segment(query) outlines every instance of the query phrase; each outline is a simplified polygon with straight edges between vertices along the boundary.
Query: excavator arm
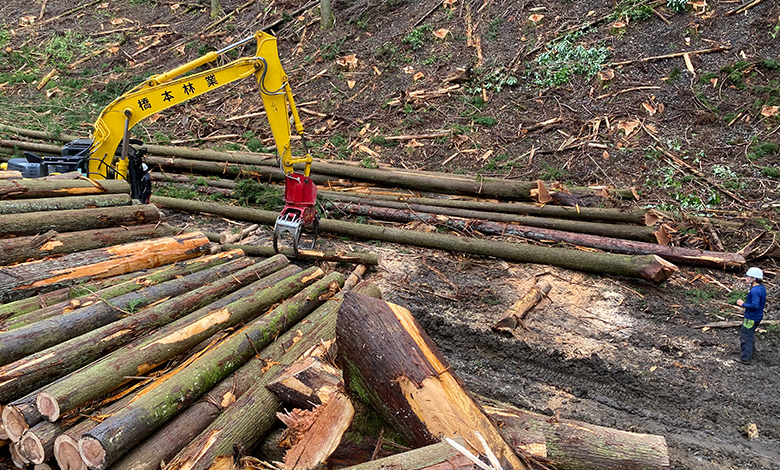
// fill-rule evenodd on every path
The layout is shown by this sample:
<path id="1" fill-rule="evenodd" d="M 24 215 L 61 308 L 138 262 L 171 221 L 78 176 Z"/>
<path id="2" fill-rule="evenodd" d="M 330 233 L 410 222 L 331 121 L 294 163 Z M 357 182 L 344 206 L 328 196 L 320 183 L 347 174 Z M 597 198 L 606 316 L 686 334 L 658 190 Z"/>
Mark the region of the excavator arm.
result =
<path id="1" fill-rule="evenodd" d="M 293 157 L 290 144 L 291 133 L 288 106 L 292 114 L 297 133 L 302 134 L 303 129 L 286 76 L 280 62 L 275 38 L 262 31 L 218 51 L 212 52 L 163 74 L 155 75 L 116 99 L 105 108 L 97 119 L 88 164 L 88 177 L 95 179 L 106 179 L 111 171 L 115 171 L 120 177 L 127 178 L 129 130 L 139 122 L 151 115 L 228 84 L 254 74 L 258 83 L 267 117 L 279 153 L 280 165 L 286 175 L 292 175 L 294 163 L 305 163 L 305 176 L 310 173 L 311 156 Z M 181 76 L 200 66 L 213 61 L 226 52 L 252 40 L 257 40 L 257 49 L 254 57 L 241 58 L 222 66 L 189 75 Z M 114 169 L 112 161 L 120 144 L 123 144 L 122 157 Z"/>

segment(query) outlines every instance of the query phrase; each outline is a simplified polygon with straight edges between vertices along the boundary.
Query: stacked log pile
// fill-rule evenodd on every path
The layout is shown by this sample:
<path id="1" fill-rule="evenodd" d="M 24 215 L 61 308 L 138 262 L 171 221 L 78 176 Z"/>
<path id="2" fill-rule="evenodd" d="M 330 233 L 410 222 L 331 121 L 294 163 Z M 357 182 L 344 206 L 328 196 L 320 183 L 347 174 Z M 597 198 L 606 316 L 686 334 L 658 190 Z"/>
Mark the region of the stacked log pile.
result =
<path id="1" fill-rule="evenodd" d="M 319 225 L 322 232 L 503 258 L 514 261 L 539 263 L 574 269 L 642 278 L 659 284 L 674 274 L 677 264 L 711 267 L 723 269 L 743 267 L 745 260 L 740 254 L 723 252 L 714 231 L 707 229 L 710 250 L 672 246 L 673 232 L 670 221 L 657 211 L 637 208 L 610 209 L 595 207 L 608 199 L 637 200 L 634 188 L 618 189 L 601 186 L 588 188 L 566 188 L 555 182 L 507 180 L 385 168 L 366 168 L 342 162 L 317 160 L 313 169 L 312 177 L 330 215 Z M 237 188 L 236 178 L 248 178 L 266 182 L 283 180 L 274 156 L 267 154 L 211 151 L 148 145 L 149 155 L 146 160 L 155 171 L 152 178 L 165 184 L 180 185 L 230 197 Z M 241 209 L 230 205 L 154 197 L 152 203 L 180 210 L 205 212 L 266 225 L 274 225 L 276 213 Z M 58 136 L 10 127 L 9 132 L 29 138 L 47 141 L 66 141 L 73 136 Z M 31 141 L 14 140 L 7 143 L 17 148 L 56 153 L 60 147 Z M 332 220 L 334 216 L 350 216 L 373 220 L 371 225 Z M 425 232 L 425 227 L 445 227 L 454 235 Z M 335 186 L 342 189 L 350 187 L 362 195 L 329 190 Z M 233 179 L 206 179 L 196 175 L 217 175 Z M 484 235 L 498 236 L 504 240 L 486 239 Z M 431 197 L 419 197 L 422 192 Z"/>

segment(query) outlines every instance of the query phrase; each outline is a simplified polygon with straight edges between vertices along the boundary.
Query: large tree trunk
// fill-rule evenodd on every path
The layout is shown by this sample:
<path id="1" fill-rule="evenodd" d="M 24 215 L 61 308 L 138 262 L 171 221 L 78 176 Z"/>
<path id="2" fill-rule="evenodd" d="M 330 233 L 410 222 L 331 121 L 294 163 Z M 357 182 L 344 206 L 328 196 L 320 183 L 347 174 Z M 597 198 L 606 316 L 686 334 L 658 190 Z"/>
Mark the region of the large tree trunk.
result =
<path id="1" fill-rule="evenodd" d="M 565 228 L 555 229 L 538 228 L 510 223 L 503 224 L 481 220 L 454 218 L 424 213 L 392 209 L 374 208 L 367 206 L 347 206 L 336 203 L 338 209 L 351 214 L 368 216 L 373 218 L 403 222 L 421 221 L 434 225 L 443 225 L 450 228 L 461 230 L 469 229 L 492 235 L 514 235 L 529 239 L 543 241 L 556 241 L 599 249 L 611 253 L 635 255 L 656 255 L 670 262 L 698 266 L 717 268 L 721 269 L 739 267 L 745 265 L 745 260 L 740 254 L 718 252 L 659 245 L 660 244 L 613 238 L 608 238 L 613 226 L 606 224 L 589 224 L 606 228 L 602 231 L 605 236 L 589 235 L 583 230 L 561 231 Z M 628 232 L 613 232 L 613 236 L 628 235 Z M 571 222 L 584 225 L 588 222 Z M 579 231 L 584 233 L 572 233 Z"/>
<path id="2" fill-rule="evenodd" d="M 479 400 L 488 416 L 498 423 L 500 431 L 508 441 L 513 443 L 518 452 L 528 453 L 550 463 L 558 470 L 665 470 L 670 468 L 666 441 L 663 436 L 633 433 L 566 419 L 556 419 L 519 409 L 510 405 L 479 397 Z M 538 435 L 543 438 L 539 441 L 533 437 Z"/>
<path id="3" fill-rule="evenodd" d="M 267 389 L 266 385 L 282 370 L 301 356 L 304 352 L 324 341 L 332 341 L 335 336 L 336 317 L 341 301 L 340 295 L 327 302 L 296 326 L 296 330 L 301 330 L 301 336 L 288 334 L 276 341 L 259 355 L 264 358 L 282 356 L 278 361 L 268 362 L 271 366 L 258 378 L 256 383 L 185 448 L 166 466 L 164 470 L 204 470 L 209 468 L 218 457 L 232 454 L 234 444 L 246 449 L 253 449 L 264 435 L 273 427 L 277 420 L 276 413 L 281 408 L 281 403 L 274 393 Z M 379 289 L 374 284 L 362 283 L 353 288 L 355 292 L 360 292 L 368 296 L 380 297 Z M 299 340 L 293 342 L 294 337 Z"/>
<path id="4" fill-rule="evenodd" d="M 198 344 L 222 329 L 234 326 L 255 316 L 262 310 L 298 291 L 315 280 L 320 271 L 314 268 L 295 274 L 300 268 L 290 266 L 233 293 L 214 303 L 163 327 L 145 338 L 141 338 L 118 349 L 103 358 L 84 367 L 41 389 L 37 395 L 37 404 L 42 414 L 51 420 L 56 420 L 60 415 L 104 394 L 124 382 L 126 377 L 143 375 L 158 365 Z"/>
<path id="5" fill-rule="evenodd" d="M 657 243 L 656 231 L 660 228 L 644 226 L 637 226 L 590 222 L 581 220 L 572 220 L 477 211 L 453 208 L 445 208 L 397 202 L 372 201 L 376 205 L 369 205 L 365 201 L 357 204 L 352 203 L 334 202 L 328 204 L 336 209 L 349 214 L 367 216 L 375 219 L 408 222 L 418 220 L 437 225 L 455 226 L 460 229 L 464 225 L 488 233 L 509 233 L 509 228 L 521 224 L 525 226 L 560 231 L 595 235 L 630 240 Z M 489 227 L 490 231 L 485 231 L 482 227 Z M 455 217 L 460 219 L 450 219 Z"/>
<path id="6" fill-rule="evenodd" d="M 147 205 L 125 206 L 81 209 L 69 210 L 34 212 L 0 215 L 0 237 L 32 235 L 52 230 L 59 232 L 68 232 L 93 229 L 101 229 L 123 225 L 131 225 L 155 223 L 160 220 L 160 213 L 154 205 L 148 204 Z"/>
<path id="7" fill-rule="evenodd" d="M 108 194 L 104 195 L 78 196 L 55 198 L 27 199 L 10 200 L 0 201 L 0 215 L 32 212 L 70 210 L 84 209 L 96 207 L 99 208 L 131 205 L 131 197 L 127 194 Z"/>
<path id="8" fill-rule="evenodd" d="M 248 259 L 241 259 L 224 266 L 225 270 L 220 270 L 221 279 L 208 283 L 201 287 L 150 307 L 134 315 L 119 320 L 24 358 L 0 368 L 0 390 L 3 396 L 11 394 L 19 396 L 96 360 L 113 350 L 163 325 L 170 323 L 231 293 L 243 285 L 250 283 L 259 277 L 263 277 L 282 268 L 287 262 L 286 258 L 279 256 L 241 270 L 252 262 Z M 11 381 L 2 377 L 15 377 Z"/>
<path id="9" fill-rule="evenodd" d="M 177 232 L 172 226 L 164 224 L 154 224 L 134 225 L 61 233 L 54 232 L 43 240 L 38 236 L 20 237 L 0 240 L 0 265 L 6 265 L 56 255 L 73 253 L 138 241 L 170 236 Z"/>
<path id="10" fill-rule="evenodd" d="M 27 180 L 0 180 L 0 199 L 25 199 L 102 194 L 130 194 L 129 184 L 123 180 L 102 180 L 98 181 L 85 179 L 77 180 L 51 181 L 43 181 L 35 179 Z"/>
<path id="11" fill-rule="evenodd" d="M 350 391 L 358 390 L 389 423 L 416 448 L 439 442 L 442 436 L 453 438 L 460 435 L 466 442 L 466 447 L 474 454 L 484 453 L 475 431 L 481 434 L 494 454 L 512 469 L 530 469 L 519 458 L 462 385 L 432 341 L 408 311 L 399 306 L 354 293 L 347 293 L 339 312 L 337 327 L 337 341 L 346 385 Z"/>
<path id="12" fill-rule="evenodd" d="M 200 256 L 208 249 L 209 240 L 203 235 L 196 232 L 176 236 L 130 243 L 111 247 L 66 255 L 55 259 L 34 261 L 0 268 L 0 302 L 8 302 L 39 293 L 54 290 L 81 279 L 90 278 L 98 279 L 157 266 Z"/>
<path id="13" fill-rule="evenodd" d="M 29 355 L 84 334 L 134 313 L 162 299 L 173 297 L 193 290 L 217 279 L 229 270 L 230 266 L 218 266 L 211 269 L 172 280 L 113 298 L 110 302 L 102 301 L 74 310 L 63 315 L 53 317 L 5 332 L 0 333 L 0 364 L 5 365 Z"/>
<path id="14" fill-rule="evenodd" d="M 320 221 L 320 231 L 353 237 L 392 242 L 438 249 L 470 253 L 513 261 L 546 264 L 571 269 L 643 278 L 652 282 L 662 283 L 678 270 L 674 265 L 656 256 L 646 255 L 637 256 L 579 251 L 478 239 L 353 223 L 335 220 L 325 219 Z M 153 203 L 179 210 L 216 214 L 235 219 L 267 224 L 274 224 L 277 216 L 275 212 L 163 197 L 152 196 Z"/>
<path id="15" fill-rule="evenodd" d="M 118 460 L 122 455 L 165 423 L 183 408 L 187 406 L 251 358 L 259 348 L 267 346 L 279 335 L 313 311 L 324 301 L 319 298 L 331 289 L 331 283 L 343 284 L 343 277 L 338 273 L 333 273 L 289 299 L 272 311 L 247 325 L 161 384 L 94 428 L 79 441 L 80 454 L 89 467 L 101 470 Z M 313 268 L 307 273 L 303 273 L 297 281 L 302 288 L 311 280 L 324 274 L 319 268 Z"/>
<path id="16" fill-rule="evenodd" d="M 41 422 L 26 431 L 19 442 L 21 454 L 33 464 L 41 464 L 53 456 L 53 452 L 54 442 L 56 438 L 64 429 L 63 425 L 59 423 Z"/>
<path id="17" fill-rule="evenodd" d="M 32 395 L 15 400 L 2 408 L 2 416 L 3 426 L 9 439 L 14 442 L 19 442 L 23 434 L 31 427 L 43 420 L 42 416 L 35 406 L 35 397 Z"/>
<path id="18" fill-rule="evenodd" d="M 48 305 L 10 316 L 3 316 L 13 311 L 0 310 L 0 318 L 8 318 L 4 325 L 9 330 L 24 326 L 71 311 L 77 308 L 85 307 L 99 301 L 104 301 L 183 276 L 202 271 L 224 263 L 244 256 L 244 252 L 240 250 L 232 250 L 224 252 L 205 256 L 160 267 L 144 272 L 132 272 L 98 280 L 89 280 L 83 283 L 47 294 L 31 298 L 36 302 L 55 292 L 64 292 L 64 297 L 61 301 Z M 22 300 L 7 305 L 15 305 Z"/>

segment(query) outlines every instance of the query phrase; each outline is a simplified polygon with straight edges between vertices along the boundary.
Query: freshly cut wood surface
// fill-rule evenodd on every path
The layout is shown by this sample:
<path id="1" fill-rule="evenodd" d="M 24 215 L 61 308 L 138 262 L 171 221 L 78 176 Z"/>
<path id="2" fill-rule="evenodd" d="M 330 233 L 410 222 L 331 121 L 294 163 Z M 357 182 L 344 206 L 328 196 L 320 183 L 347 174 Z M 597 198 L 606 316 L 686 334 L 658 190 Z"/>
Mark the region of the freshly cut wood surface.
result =
<path id="1" fill-rule="evenodd" d="M 346 293 L 340 310 L 337 327 L 337 343 L 339 347 L 339 357 L 344 367 L 344 379 L 348 390 L 361 390 L 376 410 L 402 435 L 415 446 L 425 446 L 439 441 L 441 437 L 463 437 L 469 450 L 476 455 L 482 453 L 482 446 L 474 432 L 479 431 L 492 451 L 512 469 L 529 470 L 528 466 L 520 460 L 476 402 L 471 397 L 432 341 L 408 311 L 400 306 L 355 293 Z"/>
<path id="2" fill-rule="evenodd" d="M 209 239 L 200 233 L 196 232 L 174 236 L 136 242 L 66 255 L 52 260 L 38 260 L 0 268 L 0 302 L 4 303 L 62 287 L 66 283 L 88 278 L 99 279 L 142 269 L 155 267 L 200 256 L 208 249 Z"/>

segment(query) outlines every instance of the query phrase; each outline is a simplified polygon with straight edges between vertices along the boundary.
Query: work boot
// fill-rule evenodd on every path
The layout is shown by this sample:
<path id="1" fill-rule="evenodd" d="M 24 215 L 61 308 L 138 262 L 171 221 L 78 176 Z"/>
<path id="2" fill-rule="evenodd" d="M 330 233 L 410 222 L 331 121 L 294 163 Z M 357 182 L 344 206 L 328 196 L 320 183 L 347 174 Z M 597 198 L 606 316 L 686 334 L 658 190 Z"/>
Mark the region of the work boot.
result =
<path id="1" fill-rule="evenodd" d="M 749 358 L 748 360 L 744 360 L 741 358 L 737 358 L 736 361 L 737 362 L 743 365 L 752 365 L 752 362 Z"/>

